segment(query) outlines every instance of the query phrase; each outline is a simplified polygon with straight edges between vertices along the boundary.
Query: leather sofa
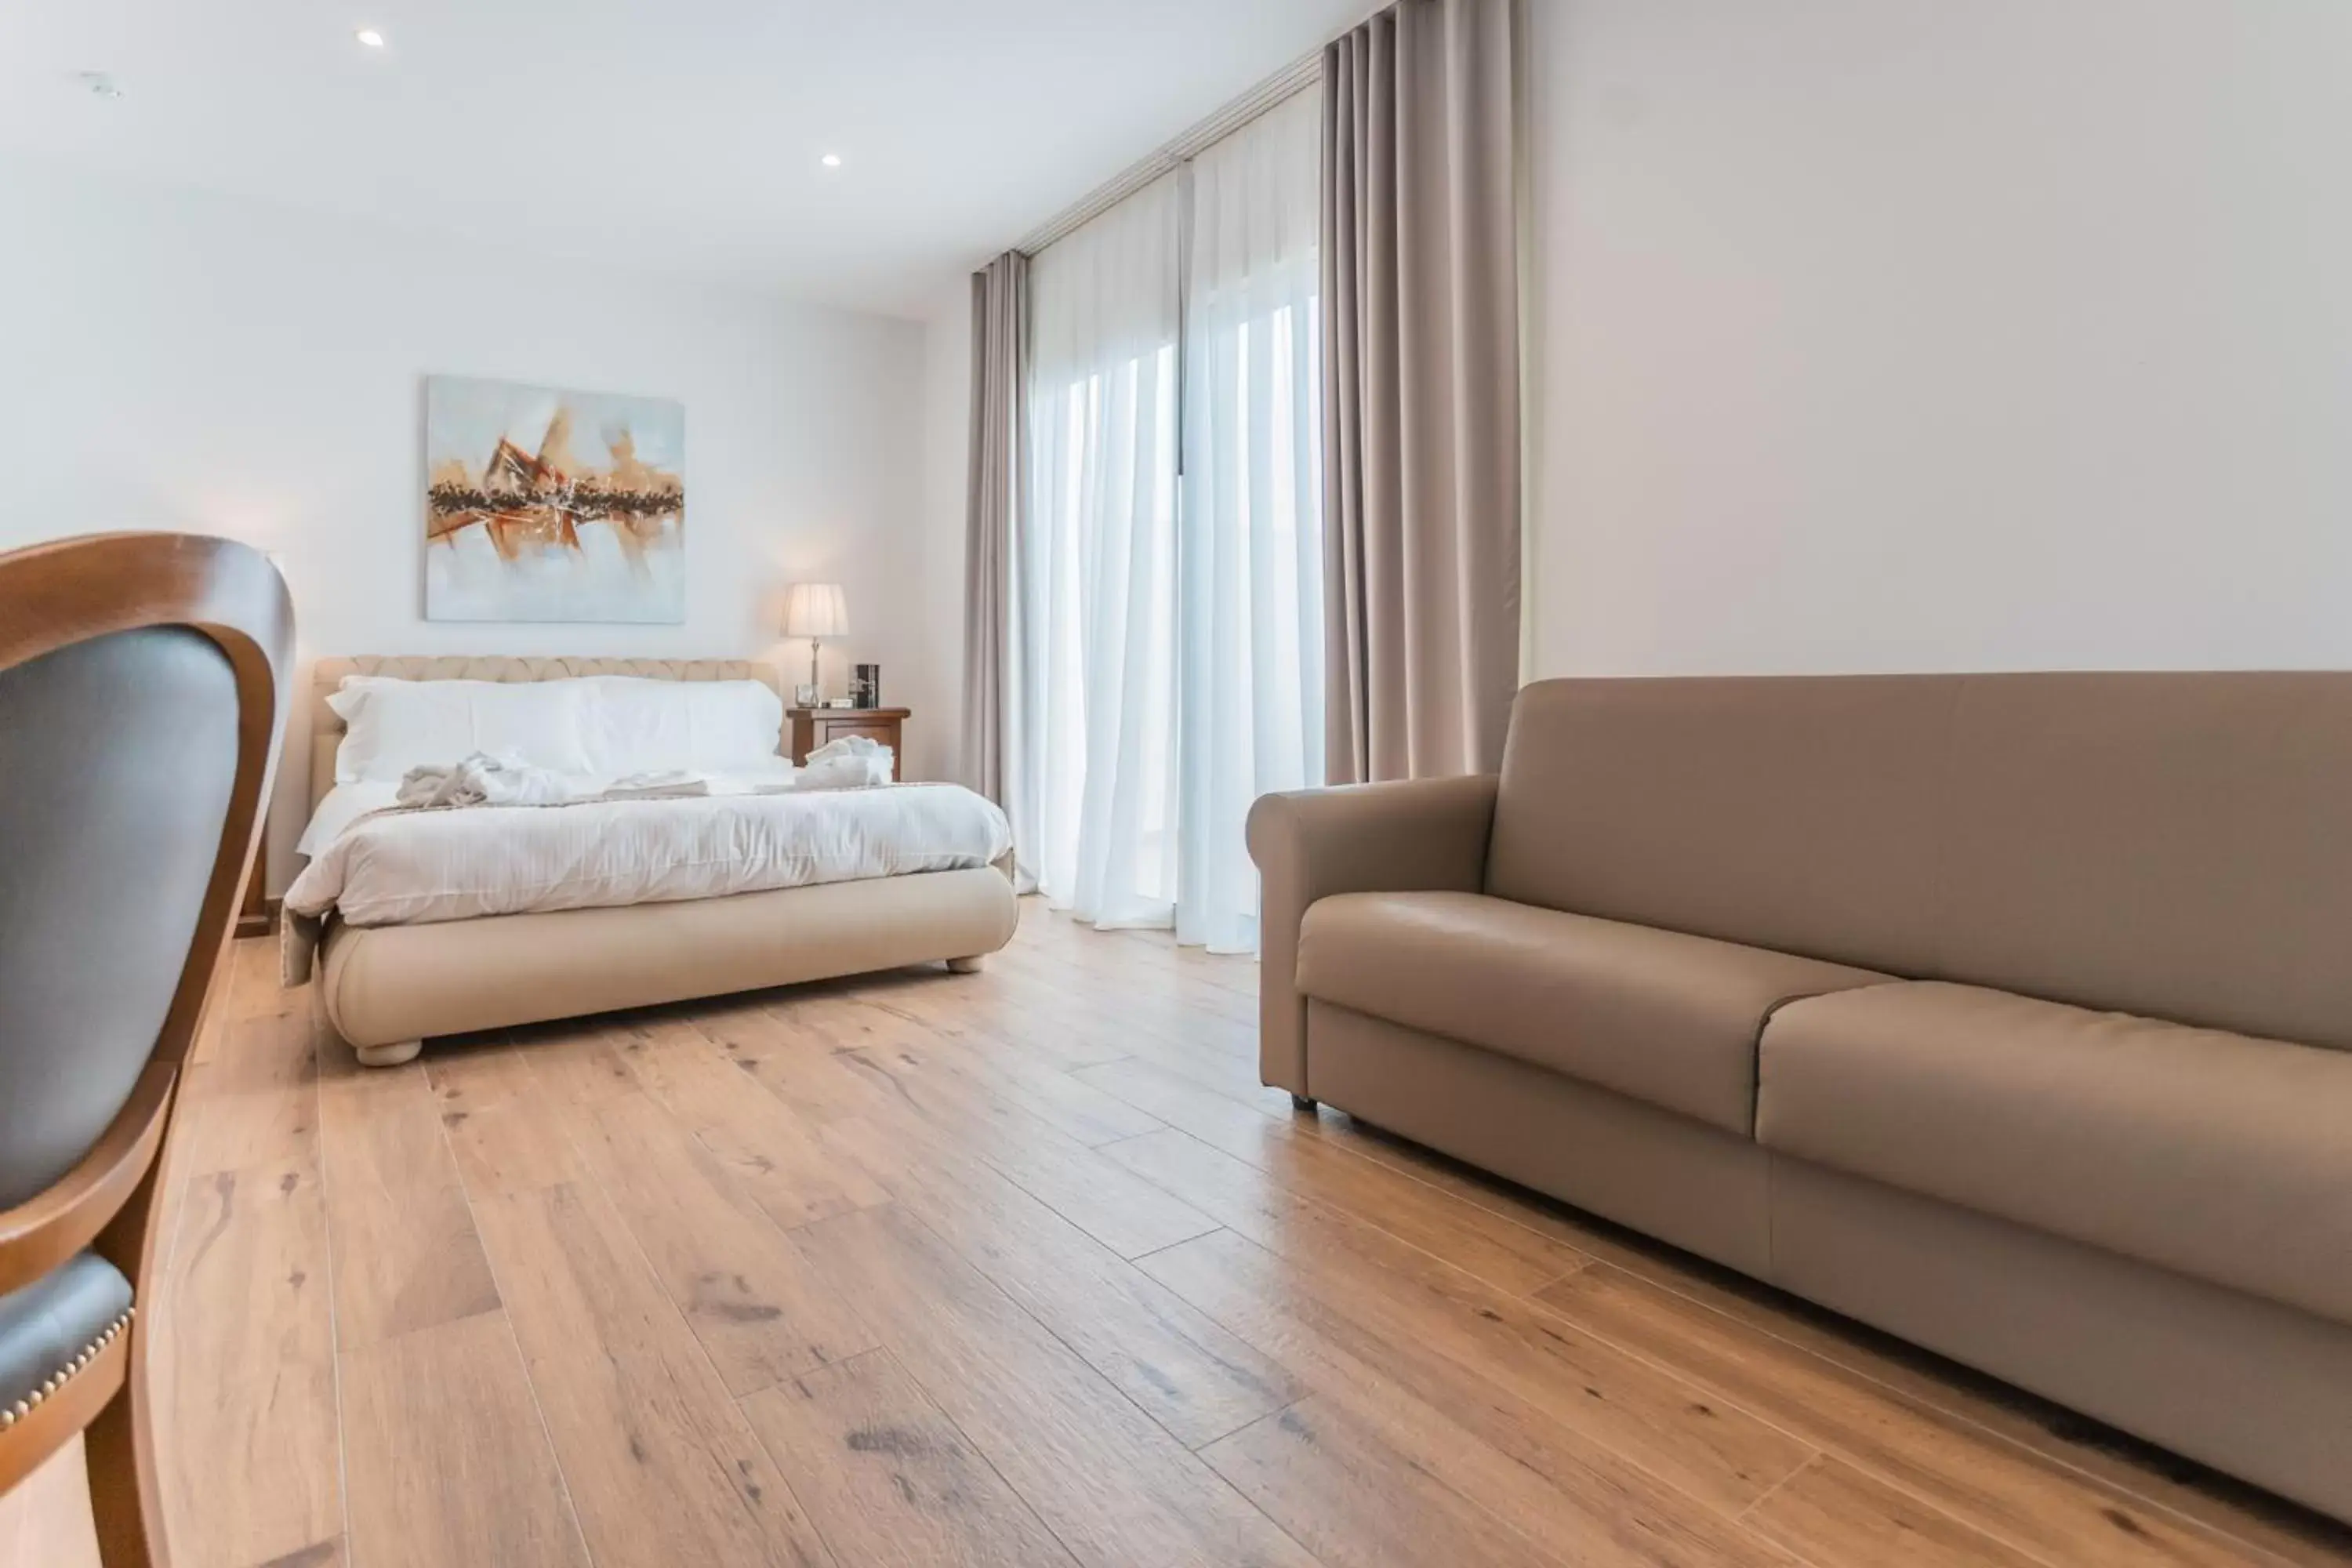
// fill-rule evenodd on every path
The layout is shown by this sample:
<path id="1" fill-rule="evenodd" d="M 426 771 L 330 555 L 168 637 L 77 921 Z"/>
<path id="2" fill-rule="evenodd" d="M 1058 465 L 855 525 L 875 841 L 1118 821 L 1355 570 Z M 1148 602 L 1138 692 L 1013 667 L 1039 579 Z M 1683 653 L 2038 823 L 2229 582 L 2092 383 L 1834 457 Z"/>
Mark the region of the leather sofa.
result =
<path id="1" fill-rule="evenodd" d="M 1269 795 L 1251 813 L 1248 844 L 1263 875 L 1262 1073 L 1264 1079 L 1754 1276 L 2323 1510 L 2352 1520 L 2352 675 L 2210 673 L 1553 680 L 1518 693 L 1500 774 Z"/>

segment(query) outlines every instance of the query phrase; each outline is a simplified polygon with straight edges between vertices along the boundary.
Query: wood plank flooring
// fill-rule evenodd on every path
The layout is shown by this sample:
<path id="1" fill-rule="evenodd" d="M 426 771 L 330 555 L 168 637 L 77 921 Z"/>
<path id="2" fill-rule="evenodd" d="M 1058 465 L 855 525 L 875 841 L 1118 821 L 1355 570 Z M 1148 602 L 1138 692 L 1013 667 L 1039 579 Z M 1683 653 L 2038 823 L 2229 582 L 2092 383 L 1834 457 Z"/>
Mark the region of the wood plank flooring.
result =
<path id="1" fill-rule="evenodd" d="M 307 996 L 276 990 L 262 943 L 233 953 L 173 1146 L 154 1380 L 177 1568 L 634 1568 L 637 1565 L 1389 1568 L 1407 1565 L 2138 1568 L 2352 1565 L 2352 1534 L 1917 1352 L 1328 1112 L 1303 1115 L 1255 1080 L 1255 965 L 1175 949 L 1163 936 L 1085 931 L 1030 902 L 1015 943 L 978 976 L 914 971 L 435 1044 L 416 1065 L 373 1074 L 312 1028 Z M 79 1568 L 94 1561 L 72 1449 L 0 1505 L 0 1568 Z"/>

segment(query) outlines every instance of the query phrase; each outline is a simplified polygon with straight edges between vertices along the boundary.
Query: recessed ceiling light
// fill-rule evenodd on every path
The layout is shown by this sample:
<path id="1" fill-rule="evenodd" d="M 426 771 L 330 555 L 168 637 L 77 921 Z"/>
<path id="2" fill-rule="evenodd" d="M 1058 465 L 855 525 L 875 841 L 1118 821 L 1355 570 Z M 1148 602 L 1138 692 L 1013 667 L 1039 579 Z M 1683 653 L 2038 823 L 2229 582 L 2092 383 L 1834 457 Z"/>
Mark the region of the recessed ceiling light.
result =
<path id="1" fill-rule="evenodd" d="M 822 155 L 820 161 L 823 166 L 829 169 L 840 168 L 843 161 L 839 154 L 833 153 L 826 153 Z"/>
<path id="2" fill-rule="evenodd" d="M 362 28 L 355 33 L 356 40 L 366 47 L 380 49 L 385 47 L 385 39 L 382 33 L 373 28 Z"/>

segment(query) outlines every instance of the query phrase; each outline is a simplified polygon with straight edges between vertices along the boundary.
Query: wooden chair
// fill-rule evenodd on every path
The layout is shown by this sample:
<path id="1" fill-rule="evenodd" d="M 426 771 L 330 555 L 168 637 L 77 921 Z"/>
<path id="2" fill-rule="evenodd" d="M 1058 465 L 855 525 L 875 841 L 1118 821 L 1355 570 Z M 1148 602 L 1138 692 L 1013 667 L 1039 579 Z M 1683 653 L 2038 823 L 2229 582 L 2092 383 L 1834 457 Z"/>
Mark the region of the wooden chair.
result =
<path id="1" fill-rule="evenodd" d="M 0 554 L 0 1492 L 5 1492 L 83 1431 L 94 1518 L 105 1568 L 165 1564 L 144 1353 L 159 1165 L 184 1058 L 196 1032 L 257 838 L 289 697 L 293 611 L 282 581 L 259 552 L 225 540 L 170 534 L 112 534 L 74 539 Z"/>

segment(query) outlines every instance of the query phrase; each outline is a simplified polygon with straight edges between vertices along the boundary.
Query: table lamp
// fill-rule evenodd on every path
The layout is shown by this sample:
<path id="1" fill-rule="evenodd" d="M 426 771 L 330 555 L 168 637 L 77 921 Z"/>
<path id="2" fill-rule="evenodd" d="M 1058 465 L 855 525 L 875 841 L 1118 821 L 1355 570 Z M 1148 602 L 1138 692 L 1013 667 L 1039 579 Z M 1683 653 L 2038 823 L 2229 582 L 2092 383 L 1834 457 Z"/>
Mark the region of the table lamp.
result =
<path id="1" fill-rule="evenodd" d="M 783 635 L 788 637 L 807 637 L 811 643 L 811 678 L 803 705 L 814 705 L 820 695 L 818 667 L 820 638 L 845 636 L 849 629 L 845 594 L 839 584 L 803 583 L 792 584 L 786 599 Z"/>

